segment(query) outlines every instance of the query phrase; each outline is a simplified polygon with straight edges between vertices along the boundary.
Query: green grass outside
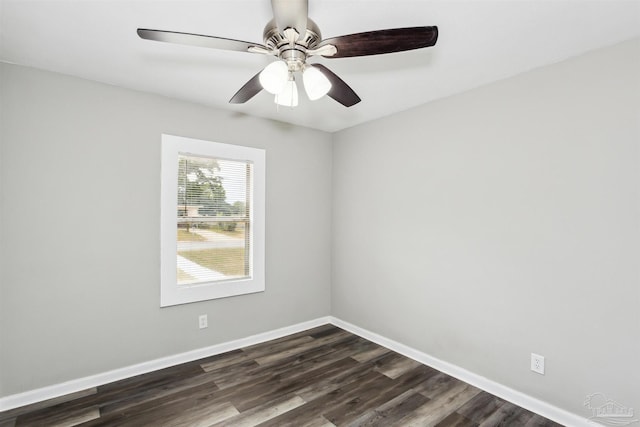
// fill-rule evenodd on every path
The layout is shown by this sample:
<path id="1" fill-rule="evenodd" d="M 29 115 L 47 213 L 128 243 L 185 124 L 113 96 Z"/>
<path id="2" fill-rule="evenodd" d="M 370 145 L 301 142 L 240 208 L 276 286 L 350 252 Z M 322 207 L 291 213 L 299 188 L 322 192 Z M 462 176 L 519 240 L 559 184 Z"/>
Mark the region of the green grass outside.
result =
<path id="1" fill-rule="evenodd" d="M 223 230 L 220 226 L 216 225 L 212 225 L 208 227 L 205 229 L 209 229 L 211 231 L 222 234 L 234 238 L 243 238 L 243 240 L 245 236 L 244 232 L 244 228 L 237 227 L 234 231 L 229 231 Z"/>
<path id="2" fill-rule="evenodd" d="M 244 270 L 245 254 L 244 248 L 219 248 L 217 249 L 211 249 L 188 251 L 180 251 L 178 254 L 202 266 L 229 276 L 245 276 Z"/>
<path id="3" fill-rule="evenodd" d="M 199 234 L 187 231 L 188 230 L 178 228 L 177 231 L 177 240 L 180 241 L 205 241 L 206 239 L 200 235 Z"/>

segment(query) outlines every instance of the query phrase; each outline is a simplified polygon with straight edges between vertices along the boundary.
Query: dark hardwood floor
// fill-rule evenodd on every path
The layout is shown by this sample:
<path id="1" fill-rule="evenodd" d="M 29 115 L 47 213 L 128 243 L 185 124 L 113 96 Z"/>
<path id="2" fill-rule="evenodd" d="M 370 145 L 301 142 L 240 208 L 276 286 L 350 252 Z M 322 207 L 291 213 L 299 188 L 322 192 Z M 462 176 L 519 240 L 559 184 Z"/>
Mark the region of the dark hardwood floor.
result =
<path id="1" fill-rule="evenodd" d="M 101 386 L 60 398 L 0 413 L 0 427 L 27 426 L 217 426 L 293 426 L 297 427 L 344 426 L 419 426 L 459 427 L 474 426 L 559 426 L 553 422 L 413 360 L 331 325 L 320 327 L 271 341 Z"/>

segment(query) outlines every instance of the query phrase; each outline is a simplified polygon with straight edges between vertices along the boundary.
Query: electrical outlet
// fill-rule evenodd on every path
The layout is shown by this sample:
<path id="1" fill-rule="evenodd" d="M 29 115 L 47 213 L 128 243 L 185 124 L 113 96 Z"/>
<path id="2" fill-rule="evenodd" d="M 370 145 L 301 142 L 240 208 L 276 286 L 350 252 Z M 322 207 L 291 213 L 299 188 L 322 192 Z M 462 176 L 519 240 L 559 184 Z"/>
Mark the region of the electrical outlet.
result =
<path id="1" fill-rule="evenodd" d="M 531 370 L 537 373 L 544 375 L 545 371 L 545 357 L 537 354 L 531 353 Z"/>
<path id="2" fill-rule="evenodd" d="M 208 326 L 208 319 L 206 314 L 204 314 L 199 316 L 199 328 L 202 329 L 207 328 Z"/>

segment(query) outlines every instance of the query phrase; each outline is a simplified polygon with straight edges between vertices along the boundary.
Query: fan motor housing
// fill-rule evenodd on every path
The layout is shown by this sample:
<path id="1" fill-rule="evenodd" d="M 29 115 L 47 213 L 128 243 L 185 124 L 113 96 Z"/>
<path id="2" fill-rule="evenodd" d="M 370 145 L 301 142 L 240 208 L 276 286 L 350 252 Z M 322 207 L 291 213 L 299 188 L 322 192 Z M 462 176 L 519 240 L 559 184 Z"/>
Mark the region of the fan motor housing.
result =
<path id="1" fill-rule="evenodd" d="M 278 57 L 286 62 L 291 71 L 300 71 L 304 66 L 307 56 L 307 49 L 312 49 L 321 41 L 321 33 L 314 21 L 308 18 L 306 32 L 303 37 L 299 37 L 292 45 L 278 29 L 274 19 L 268 22 L 263 32 L 264 44 L 270 49 L 278 52 Z"/>

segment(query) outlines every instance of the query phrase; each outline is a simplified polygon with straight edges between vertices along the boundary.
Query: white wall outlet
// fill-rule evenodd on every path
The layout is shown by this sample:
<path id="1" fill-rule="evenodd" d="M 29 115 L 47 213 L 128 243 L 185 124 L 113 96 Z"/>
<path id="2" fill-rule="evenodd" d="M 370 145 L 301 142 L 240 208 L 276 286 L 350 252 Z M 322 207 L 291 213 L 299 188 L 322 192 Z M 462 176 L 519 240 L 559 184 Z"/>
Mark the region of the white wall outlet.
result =
<path id="1" fill-rule="evenodd" d="M 206 314 L 202 314 L 204 315 L 200 315 L 198 319 L 199 319 L 199 328 L 202 329 L 207 328 L 208 326 L 208 319 Z"/>
<path id="2" fill-rule="evenodd" d="M 531 353 L 531 370 L 537 373 L 544 375 L 545 371 L 545 357 L 537 354 Z"/>

